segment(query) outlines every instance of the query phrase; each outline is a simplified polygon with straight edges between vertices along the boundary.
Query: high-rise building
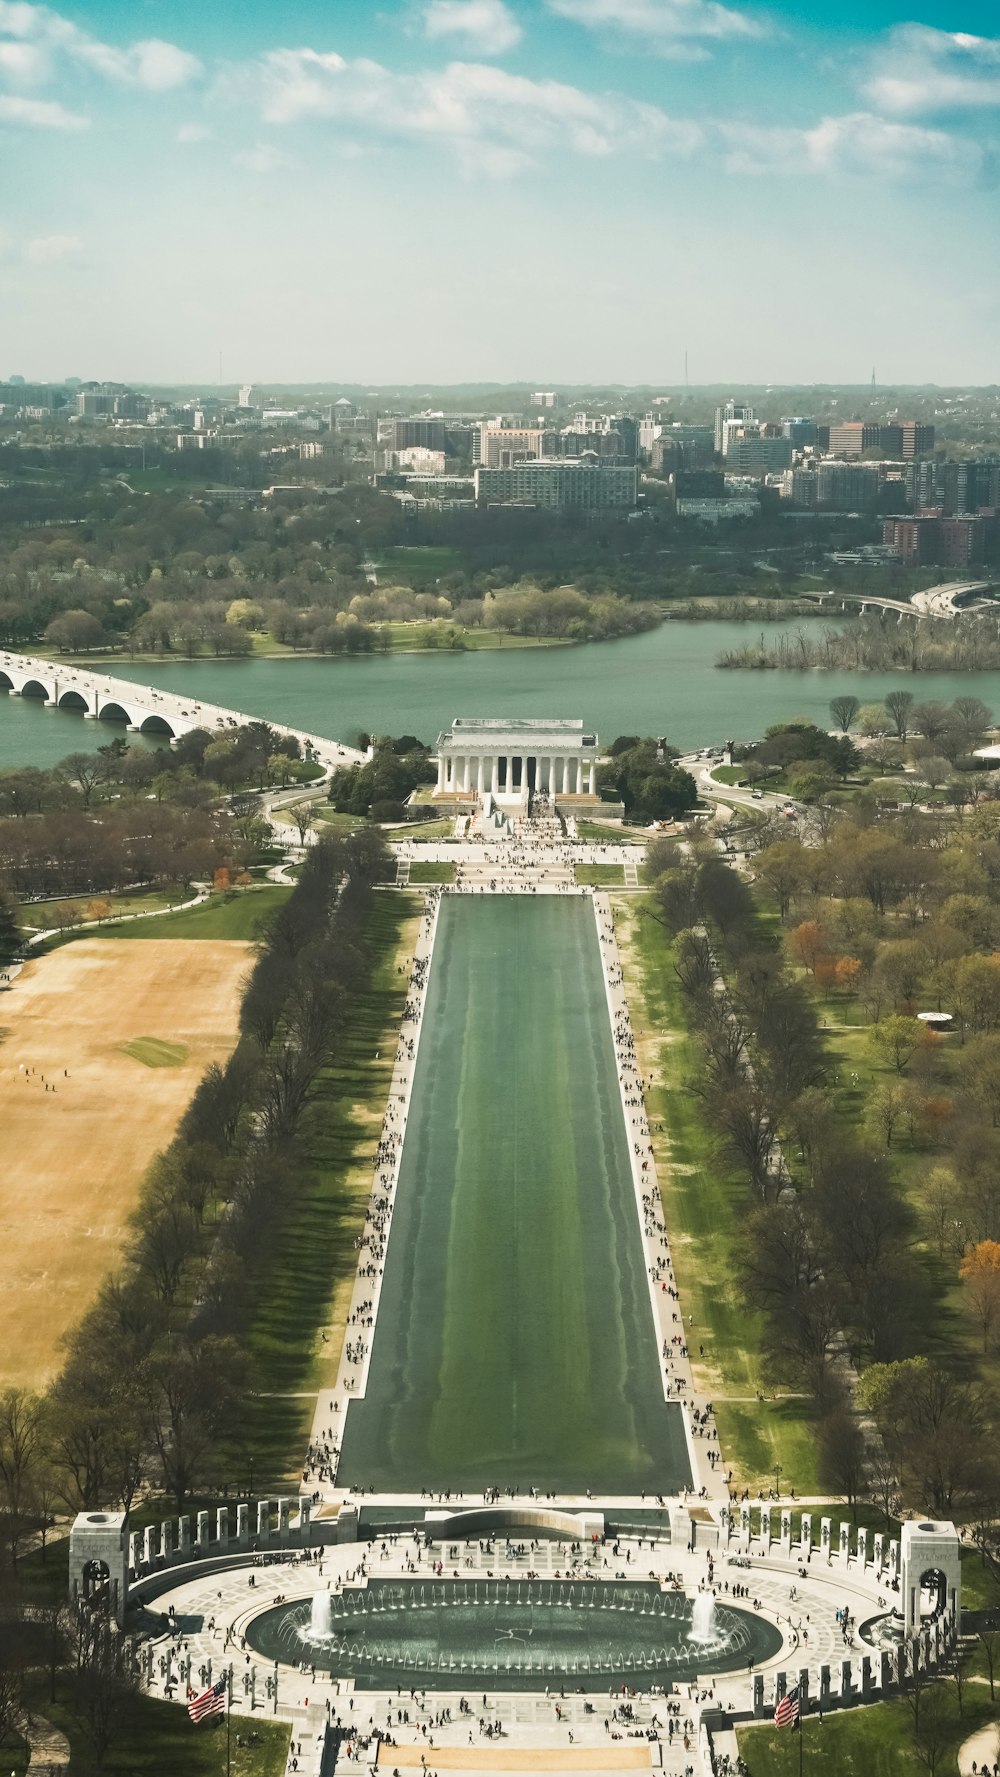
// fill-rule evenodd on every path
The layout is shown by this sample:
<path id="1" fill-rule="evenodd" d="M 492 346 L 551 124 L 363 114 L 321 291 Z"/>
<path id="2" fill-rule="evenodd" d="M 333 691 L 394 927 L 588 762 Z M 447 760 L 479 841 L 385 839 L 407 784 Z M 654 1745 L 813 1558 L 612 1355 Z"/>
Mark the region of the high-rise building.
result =
<path id="1" fill-rule="evenodd" d="M 823 461 L 818 464 L 816 472 L 816 504 L 818 508 L 837 511 L 874 511 L 878 505 L 880 481 L 878 464 L 869 464 Z"/>
<path id="2" fill-rule="evenodd" d="M 478 441 L 473 434 L 473 463 L 492 468 L 510 467 L 523 460 L 540 458 L 544 453 L 544 442 L 549 435 L 544 428 L 509 427 L 483 423 L 479 429 Z"/>
<path id="3" fill-rule="evenodd" d="M 531 402 L 536 406 L 549 409 L 557 407 L 557 394 L 553 391 L 536 392 L 531 395 Z"/>
<path id="4" fill-rule="evenodd" d="M 527 504 L 552 510 L 626 508 L 634 506 L 637 495 L 638 472 L 635 466 L 600 462 L 594 457 L 589 460 L 548 458 L 521 462 L 508 467 L 478 466 L 475 471 L 475 498 L 480 505 Z"/>
<path id="5" fill-rule="evenodd" d="M 789 417 L 781 419 L 781 435 L 790 441 L 793 449 L 798 450 L 816 446 L 818 440 L 818 430 L 815 421 L 802 417 Z"/>
<path id="6" fill-rule="evenodd" d="M 724 407 L 717 407 L 715 415 L 715 453 L 725 455 L 726 435 L 726 427 L 731 425 L 735 427 L 747 427 L 756 423 L 754 409 L 749 405 L 735 403 L 731 398 Z"/>
<path id="7" fill-rule="evenodd" d="M 417 447 L 435 451 L 444 451 L 446 447 L 446 428 L 443 418 L 415 417 L 393 419 L 391 430 L 391 448 L 396 452 Z"/>
<path id="8" fill-rule="evenodd" d="M 901 447 L 899 453 L 904 459 L 916 459 L 933 453 L 935 442 L 935 429 L 933 425 L 920 423 L 915 421 L 905 421 L 900 423 Z"/>
<path id="9" fill-rule="evenodd" d="M 767 436 L 759 427 L 741 427 L 727 421 L 724 425 L 724 454 L 727 473 L 735 474 L 763 475 L 782 471 L 791 465 L 792 445 L 788 438 Z"/>

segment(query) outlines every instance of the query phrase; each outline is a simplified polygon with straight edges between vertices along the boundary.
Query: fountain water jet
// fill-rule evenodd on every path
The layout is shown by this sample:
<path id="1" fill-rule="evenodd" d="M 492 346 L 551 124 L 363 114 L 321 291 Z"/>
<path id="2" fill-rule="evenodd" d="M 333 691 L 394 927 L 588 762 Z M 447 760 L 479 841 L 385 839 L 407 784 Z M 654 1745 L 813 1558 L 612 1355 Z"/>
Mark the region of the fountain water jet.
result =
<path id="1" fill-rule="evenodd" d="M 309 1631 L 309 1637 L 312 1641 L 332 1637 L 332 1596 L 330 1592 L 318 1592 L 312 1596 Z"/>
<path id="2" fill-rule="evenodd" d="M 716 1602 L 714 1593 L 707 1592 L 698 1594 L 693 1601 L 691 1624 L 688 1640 L 696 1644 L 708 1644 L 715 1640 L 717 1634 L 716 1615 Z"/>

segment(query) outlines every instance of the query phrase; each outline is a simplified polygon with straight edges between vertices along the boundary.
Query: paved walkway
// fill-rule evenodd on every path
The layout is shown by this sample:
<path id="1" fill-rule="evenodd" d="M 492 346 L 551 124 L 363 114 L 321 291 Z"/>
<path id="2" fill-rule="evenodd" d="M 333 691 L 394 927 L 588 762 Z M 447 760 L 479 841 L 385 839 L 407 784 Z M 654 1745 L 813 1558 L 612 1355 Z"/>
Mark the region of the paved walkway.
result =
<path id="1" fill-rule="evenodd" d="M 963 1743 L 958 1752 L 958 1770 L 961 1777 L 971 1777 L 973 1771 L 984 1774 L 993 1772 L 1000 1757 L 1000 1723 L 992 1723 L 980 1729 Z"/>
<path id="2" fill-rule="evenodd" d="M 30 1777 L 57 1777 L 69 1769 L 71 1758 L 70 1744 L 66 1736 L 43 1716 L 33 1715 L 30 1719 L 26 1732 L 30 1748 Z"/>

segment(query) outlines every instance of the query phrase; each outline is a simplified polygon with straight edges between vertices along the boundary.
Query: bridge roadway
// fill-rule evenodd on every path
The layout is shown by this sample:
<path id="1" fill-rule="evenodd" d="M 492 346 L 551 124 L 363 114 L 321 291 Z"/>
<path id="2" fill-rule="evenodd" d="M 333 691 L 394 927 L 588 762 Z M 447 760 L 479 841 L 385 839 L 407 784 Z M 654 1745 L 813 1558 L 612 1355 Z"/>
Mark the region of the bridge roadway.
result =
<path id="1" fill-rule="evenodd" d="M 0 692 L 38 698 L 48 706 L 79 711 L 85 718 L 124 722 L 131 731 L 166 735 L 172 740 L 195 729 L 230 729 L 258 719 L 235 710 L 117 678 L 83 667 L 7 652 L 0 652 Z M 277 721 L 268 721 L 275 732 L 292 737 L 327 770 L 364 761 L 364 753 L 327 737 L 311 734 Z"/>
<path id="2" fill-rule="evenodd" d="M 991 583 L 987 581 L 952 582 L 914 593 L 911 602 L 868 594 L 847 593 L 832 589 L 825 592 L 807 592 L 803 596 L 822 604 L 840 602 L 842 609 L 848 604 L 860 605 L 862 613 L 871 607 L 917 618 L 931 617 L 953 619 L 963 611 L 971 608 L 989 608 L 988 601 L 979 600 L 976 607 L 960 605 L 958 601 L 978 592 L 985 592 Z"/>

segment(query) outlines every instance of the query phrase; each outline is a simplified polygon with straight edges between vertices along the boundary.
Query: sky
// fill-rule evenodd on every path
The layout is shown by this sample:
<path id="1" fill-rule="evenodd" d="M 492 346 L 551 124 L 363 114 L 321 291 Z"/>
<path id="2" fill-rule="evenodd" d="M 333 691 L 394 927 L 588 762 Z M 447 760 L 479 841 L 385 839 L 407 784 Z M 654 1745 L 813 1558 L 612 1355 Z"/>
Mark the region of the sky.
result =
<path id="1" fill-rule="evenodd" d="M 0 0 L 0 378 L 106 377 L 137 383 L 512 381 L 662 383 L 694 382 L 867 382 L 1000 382 L 1000 13 L 994 0 L 550 0 L 91 0 L 69 7 Z"/>

